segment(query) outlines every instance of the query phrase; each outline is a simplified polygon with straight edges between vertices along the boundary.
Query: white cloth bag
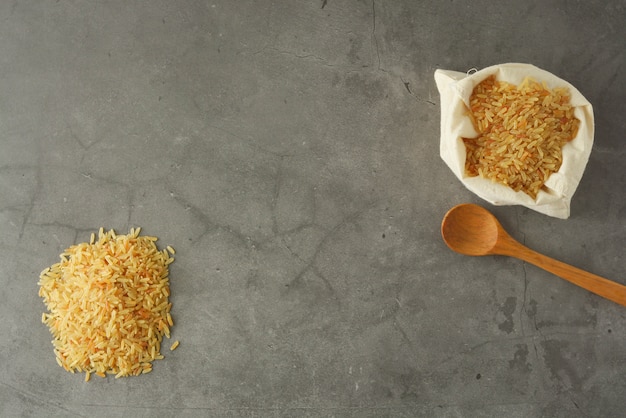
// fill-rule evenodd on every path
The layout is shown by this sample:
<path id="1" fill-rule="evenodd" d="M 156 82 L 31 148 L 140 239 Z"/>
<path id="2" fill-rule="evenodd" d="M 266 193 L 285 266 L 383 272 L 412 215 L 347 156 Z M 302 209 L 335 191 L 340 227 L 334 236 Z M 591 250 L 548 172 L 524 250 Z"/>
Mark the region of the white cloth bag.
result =
<path id="1" fill-rule="evenodd" d="M 582 177 L 593 145 L 594 135 L 594 122 L 592 106 L 574 86 L 549 72 L 529 64 L 515 63 L 508 63 L 488 67 L 471 74 L 438 69 L 434 76 L 441 100 L 441 125 L 440 156 L 463 184 L 471 191 L 483 199 L 495 205 L 522 205 L 538 212 L 565 220 L 569 217 L 571 199 Z M 548 88 L 563 87 L 569 88 L 574 114 L 580 121 L 579 129 L 576 137 L 562 148 L 562 164 L 558 172 L 552 174 L 545 183 L 547 191 L 540 190 L 535 201 L 524 192 L 517 192 L 506 186 L 478 176 L 470 177 L 465 175 L 466 150 L 462 138 L 472 138 L 478 135 L 467 113 L 470 96 L 475 86 L 491 75 L 495 75 L 496 79 L 518 85 L 528 76 L 539 82 L 545 82 Z"/>

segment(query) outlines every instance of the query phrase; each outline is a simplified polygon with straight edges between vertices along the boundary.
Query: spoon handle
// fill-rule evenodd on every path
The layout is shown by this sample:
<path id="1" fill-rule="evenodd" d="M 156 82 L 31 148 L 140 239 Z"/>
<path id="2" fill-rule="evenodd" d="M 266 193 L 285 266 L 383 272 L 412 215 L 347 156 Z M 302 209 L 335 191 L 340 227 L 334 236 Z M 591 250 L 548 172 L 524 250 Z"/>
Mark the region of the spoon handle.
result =
<path id="1" fill-rule="evenodd" d="M 520 243 L 515 254 L 508 254 L 535 265 L 589 291 L 621 305 L 626 306 L 626 286 L 620 284 L 567 264 L 544 255 L 524 246 Z"/>

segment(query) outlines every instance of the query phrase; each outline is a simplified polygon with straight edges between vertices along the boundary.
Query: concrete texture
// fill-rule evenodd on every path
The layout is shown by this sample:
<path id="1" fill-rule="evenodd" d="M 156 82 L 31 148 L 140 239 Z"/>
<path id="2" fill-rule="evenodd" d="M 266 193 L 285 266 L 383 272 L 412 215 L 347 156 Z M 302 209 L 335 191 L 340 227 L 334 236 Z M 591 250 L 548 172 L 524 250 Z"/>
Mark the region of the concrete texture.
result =
<path id="1" fill-rule="evenodd" d="M 226 1 L 27 1 L 0 2 L 0 394 L 0 416 L 215 417 L 622 417 L 626 406 L 626 310 L 520 261 L 500 257 L 470 258 L 452 253 L 441 240 L 438 227 L 445 212 L 455 204 L 472 201 L 491 208 L 515 237 L 540 251 L 626 285 L 623 256 L 626 239 L 626 176 L 624 166 L 626 13 L 624 0 L 558 1 Z M 595 107 L 596 143 L 567 221 L 554 219 L 520 207 L 490 207 L 466 190 L 438 157 L 439 101 L 432 74 L 438 68 L 460 71 L 511 61 L 532 63 L 574 83 Z M 84 380 L 56 366 L 47 328 L 39 321 L 45 306 L 37 295 L 39 271 L 57 261 L 64 248 L 87 239 L 101 226 L 123 232 L 136 225 L 178 250 L 171 272 L 174 336 L 181 348 L 155 363 L 153 373 L 137 378 Z"/>

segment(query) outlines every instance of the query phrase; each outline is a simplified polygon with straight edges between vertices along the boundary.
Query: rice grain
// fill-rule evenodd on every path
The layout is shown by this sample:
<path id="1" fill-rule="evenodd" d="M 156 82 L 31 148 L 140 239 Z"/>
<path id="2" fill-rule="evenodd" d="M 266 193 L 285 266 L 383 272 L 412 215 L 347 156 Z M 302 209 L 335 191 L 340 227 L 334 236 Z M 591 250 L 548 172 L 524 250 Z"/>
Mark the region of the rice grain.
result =
<path id="1" fill-rule="evenodd" d="M 510 187 L 516 191 L 521 191 L 535 199 L 551 174 L 558 171 L 562 163 L 562 147 L 576 136 L 580 122 L 574 115 L 574 109 L 571 105 L 568 89 L 563 87 L 548 89 L 545 83 L 539 83 L 528 77 L 518 86 L 497 80 L 492 75 L 477 85 L 470 98 L 469 116 L 479 134 L 477 138 L 462 138 L 466 148 L 465 174 L 470 177 L 480 176 Z"/>
<path id="2" fill-rule="evenodd" d="M 146 373 L 152 370 L 151 361 L 164 358 L 160 352 L 160 343 L 165 335 L 169 338 L 170 330 L 166 323 L 171 322 L 169 295 L 168 266 L 173 260 L 168 253 L 157 249 L 155 237 L 139 237 L 140 228 L 131 229 L 129 235 L 118 235 L 112 230 L 106 232 L 100 227 L 97 239 L 92 235 L 89 243 L 83 243 L 71 246 L 60 255 L 61 261 L 41 272 L 39 283 L 39 292 L 49 312 L 42 314 L 42 322 L 48 326 L 54 338 L 53 345 L 57 363 L 66 370 L 73 373 L 77 371 L 86 373 L 84 381 L 89 381 L 92 373 L 102 377 L 112 373 L 116 378 Z"/>

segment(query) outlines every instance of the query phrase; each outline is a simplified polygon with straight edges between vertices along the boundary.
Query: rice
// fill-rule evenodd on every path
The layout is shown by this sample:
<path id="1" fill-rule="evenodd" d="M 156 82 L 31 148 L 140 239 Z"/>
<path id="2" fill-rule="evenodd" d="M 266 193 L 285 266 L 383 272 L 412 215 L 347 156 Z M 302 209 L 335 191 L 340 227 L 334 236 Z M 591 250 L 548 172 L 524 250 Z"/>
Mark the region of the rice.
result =
<path id="1" fill-rule="evenodd" d="M 497 80 L 492 75 L 480 83 L 475 87 L 470 98 L 470 108 L 468 113 L 479 135 L 475 138 L 462 138 L 466 148 L 465 174 L 471 177 L 480 176 L 510 187 L 516 191 L 521 191 L 535 199 L 551 174 L 558 171 L 562 163 L 562 146 L 576 137 L 580 121 L 573 116 L 574 109 L 571 105 L 568 89 L 564 87 L 550 89 L 544 84 L 527 77 L 519 86 Z"/>
<path id="2" fill-rule="evenodd" d="M 173 321 L 170 313 L 172 305 L 169 301 L 169 264 L 174 261 L 167 249 L 159 251 L 155 243 L 156 237 L 139 236 L 140 229 L 131 229 L 128 235 L 118 235 L 112 230 L 106 232 L 100 227 L 97 241 L 93 233 L 89 242 L 71 246 L 60 255 L 61 261 L 44 270 L 40 275 L 39 294 L 43 299 L 48 311 L 43 313 L 42 320 L 49 328 L 54 338 L 52 342 L 57 363 L 69 372 L 86 372 L 85 381 L 89 381 L 92 373 L 102 377 L 111 374 L 119 377 L 149 373 L 152 369 L 151 361 L 164 358 L 159 351 L 164 336 L 169 337 Z"/>

